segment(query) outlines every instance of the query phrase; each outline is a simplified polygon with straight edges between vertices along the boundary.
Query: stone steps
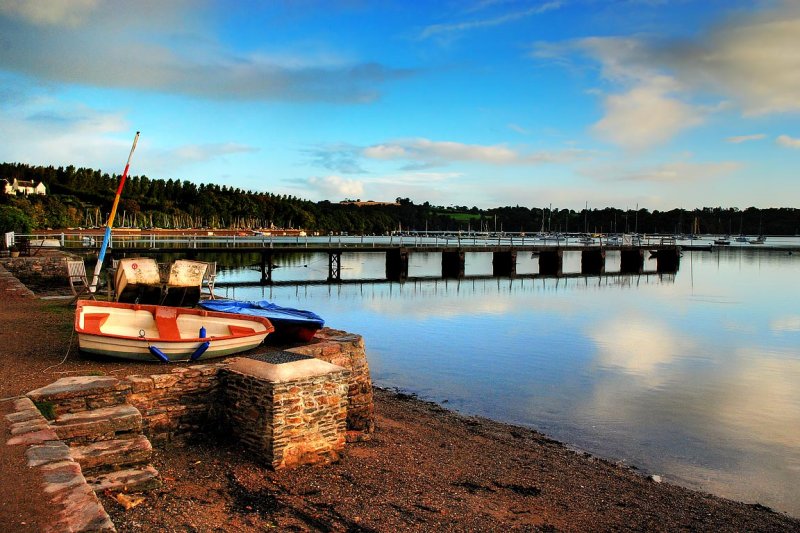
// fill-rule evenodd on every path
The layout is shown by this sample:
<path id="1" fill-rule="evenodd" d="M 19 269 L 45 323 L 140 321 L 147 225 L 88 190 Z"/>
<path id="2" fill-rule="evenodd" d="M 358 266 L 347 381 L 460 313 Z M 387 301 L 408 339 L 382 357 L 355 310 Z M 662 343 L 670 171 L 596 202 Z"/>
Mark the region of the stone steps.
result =
<path id="1" fill-rule="evenodd" d="M 73 460 L 80 465 L 85 476 L 108 471 L 112 471 L 145 465 L 150 461 L 152 454 L 152 447 L 150 441 L 143 435 L 138 435 L 129 439 L 103 440 L 84 445 L 75 445 L 70 448 L 70 454 Z"/>
<path id="2" fill-rule="evenodd" d="M 127 435 L 131 437 L 142 433 L 142 418 L 140 412 L 133 406 L 126 404 L 112 406 L 73 413 L 69 413 L 58 416 L 51 426 L 61 440 L 69 444 L 84 444 L 92 442 L 122 438 Z"/>
<path id="3" fill-rule="evenodd" d="M 97 493 L 109 490 L 113 491 L 140 492 L 155 490 L 161 486 L 161 482 L 158 471 L 151 465 L 146 466 L 90 475 L 86 475 L 86 480 L 90 487 Z"/>

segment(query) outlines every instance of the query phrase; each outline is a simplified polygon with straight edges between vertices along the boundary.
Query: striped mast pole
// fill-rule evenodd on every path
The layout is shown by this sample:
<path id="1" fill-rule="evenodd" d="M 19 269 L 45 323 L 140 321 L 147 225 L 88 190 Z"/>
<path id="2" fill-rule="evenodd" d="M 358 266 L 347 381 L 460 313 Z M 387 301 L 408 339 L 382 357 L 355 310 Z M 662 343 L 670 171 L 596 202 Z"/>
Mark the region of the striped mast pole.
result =
<path id="1" fill-rule="evenodd" d="M 103 240 L 99 254 L 93 277 L 90 287 L 90 292 L 95 292 L 107 249 L 111 239 L 111 231 L 116 214 L 121 195 L 127 176 L 130 164 L 140 133 L 137 130 L 129 156 L 126 165 L 122 174 L 110 214 L 107 223 Z"/>

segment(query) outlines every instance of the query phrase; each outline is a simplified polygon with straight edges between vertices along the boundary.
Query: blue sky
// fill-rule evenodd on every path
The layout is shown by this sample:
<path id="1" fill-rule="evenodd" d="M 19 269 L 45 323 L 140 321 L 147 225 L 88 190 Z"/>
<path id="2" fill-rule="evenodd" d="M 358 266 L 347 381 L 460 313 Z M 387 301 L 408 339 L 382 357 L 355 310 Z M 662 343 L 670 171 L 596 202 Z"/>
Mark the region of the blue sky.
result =
<path id="1" fill-rule="evenodd" d="M 677 0 L 489 0 L 428 2 L 388 1 L 206 1 L 0 0 L 0 161 L 85 166 L 121 173 L 135 131 L 142 131 L 131 174 L 214 183 L 317 200 L 408 198 L 437 205 L 603 207 L 664 209 L 715 206 L 800 207 L 800 1 Z"/>

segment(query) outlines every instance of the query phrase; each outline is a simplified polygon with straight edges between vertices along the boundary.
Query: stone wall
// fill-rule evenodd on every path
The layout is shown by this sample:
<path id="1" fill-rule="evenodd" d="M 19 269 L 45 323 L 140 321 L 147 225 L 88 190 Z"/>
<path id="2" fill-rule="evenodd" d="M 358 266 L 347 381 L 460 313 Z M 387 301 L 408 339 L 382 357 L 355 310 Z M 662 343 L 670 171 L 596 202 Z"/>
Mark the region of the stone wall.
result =
<path id="1" fill-rule="evenodd" d="M 289 352 L 310 356 L 344 368 L 349 371 L 348 390 L 347 428 L 353 432 L 371 433 L 374 429 L 374 419 L 372 385 L 363 338 L 359 335 L 329 328 L 323 328 L 316 335 L 312 342 L 306 345 L 288 349 Z"/>
<path id="2" fill-rule="evenodd" d="M 43 250 L 32 256 L 23 256 L 15 258 L 7 257 L 0 259 L 0 263 L 17 277 L 22 280 L 27 281 L 33 280 L 48 281 L 60 281 L 60 285 L 67 285 L 66 274 L 66 268 L 64 262 L 64 257 L 74 257 L 70 254 L 59 250 Z"/>
<path id="3" fill-rule="evenodd" d="M 237 357 L 221 372 L 223 385 L 225 414 L 228 429 L 237 440 L 260 459 L 277 469 L 307 464 L 329 463 L 337 460 L 345 445 L 347 424 L 349 371 L 339 366 L 311 358 L 279 364 L 274 364 Z"/>
<path id="4" fill-rule="evenodd" d="M 141 412 L 144 433 L 154 445 L 180 444 L 202 433 L 212 433 L 218 430 L 222 407 L 221 403 L 219 373 L 226 363 L 217 363 L 176 368 L 167 374 L 157 374 L 146 376 L 139 375 L 129 376 L 122 381 L 129 384 L 131 392 L 126 400 Z"/>

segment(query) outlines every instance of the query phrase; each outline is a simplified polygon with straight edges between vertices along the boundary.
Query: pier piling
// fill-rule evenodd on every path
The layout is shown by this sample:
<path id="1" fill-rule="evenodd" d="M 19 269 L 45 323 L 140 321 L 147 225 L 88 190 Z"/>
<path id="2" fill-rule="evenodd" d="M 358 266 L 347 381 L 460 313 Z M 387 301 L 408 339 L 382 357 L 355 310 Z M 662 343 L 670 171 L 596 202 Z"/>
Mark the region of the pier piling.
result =
<path id="1" fill-rule="evenodd" d="M 624 249 L 620 250 L 621 259 L 620 266 L 620 271 L 623 273 L 640 273 L 643 271 L 644 259 L 643 249 L 639 248 L 634 248 L 630 249 Z"/>
<path id="2" fill-rule="evenodd" d="M 599 274 L 605 272 L 605 263 L 606 253 L 605 249 L 589 249 L 581 251 L 581 273 L 586 275 Z"/>
<path id="3" fill-rule="evenodd" d="M 559 249 L 554 250 L 542 250 L 539 254 L 539 273 L 545 275 L 559 275 L 562 273 L 563 265 L 563 251 Z"/>
<path id="4" fill-rule="evenodd" d="M 668 273 L 677 272 L 679 267 L 681 251 L 679 247 L 674 249 L 659 250 L 656 256 L 657 267 L 656 268 L 657 272 L 664 272 Z"/>
<path id="5" fill-rule="evenodd" d="M 404 281 L 408 276 L 408 268 L 409 252 L 407 248 L 399 248 L 395 249 L 391 249 L 386 252 L 386 278 L 390 281 Z"/>
<path id="6" fill-rule="evenodd" d="M 493 276 L 512 277 L 516 274 L 516 264 L 517 254 L 516 250 L 512 250 L 508 251 L 499 251 L 493 252 Z"/>
<path id="7" fill-rule="evenodd" d="M 460 278 L 464 276 L 465 268 L 465 251 L 460 248 L 454 251 L 448 251 L 446 250 L 442 252 L 442 278 Z"/>

